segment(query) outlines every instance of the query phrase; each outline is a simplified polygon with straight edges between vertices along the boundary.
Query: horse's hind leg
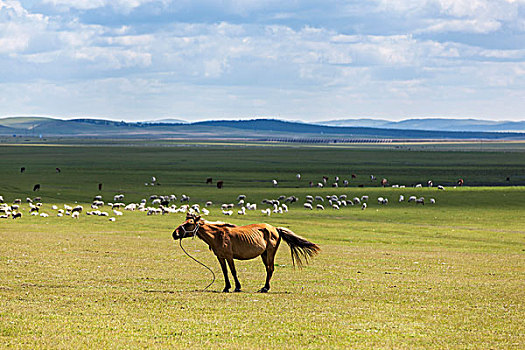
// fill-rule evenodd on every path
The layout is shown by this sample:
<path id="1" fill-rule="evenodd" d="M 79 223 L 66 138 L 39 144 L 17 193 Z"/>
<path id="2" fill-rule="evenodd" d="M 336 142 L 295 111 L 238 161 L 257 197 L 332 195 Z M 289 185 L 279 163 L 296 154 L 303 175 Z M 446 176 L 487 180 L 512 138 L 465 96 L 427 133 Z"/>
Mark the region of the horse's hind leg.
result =
<path id="1" fill-rule="evenodd" d="M 227 259 L 228 264 L 230 268 L 230 270 L 234 278 L 235 284 L 235 288 L 234 292 L 240 292 L 241 290 L 241 285 L 237 277 L 236 269 L 235 267 L 233 258 L 229 259 Z"/>
<path id="2" fill-rule="evenodd" d="M 265 251 L 261 256 L 261 257 L 266 268 L 267 275 L 266 277 L 266 281 L 264 287 L 259 290 L 259 292 L 264 293 L 268 292 L 270 288 L 270 281 L 272 277 L 274 269 L 274 260 L 275 252 L 272 253 L 274 254 L 268 254 L 268 251 Z"/>
<path id="3" fill-rule="evenodd" d="M 227 261 L 223 258 L 218 258 L 220 264 L 222 269 L 225 281 L 225 286 L 223 290 L 223 292 L 229 292 L 229 290 L 231 287 L 231 285 L 228 276 L 228 272 L 226 262 Z"/>

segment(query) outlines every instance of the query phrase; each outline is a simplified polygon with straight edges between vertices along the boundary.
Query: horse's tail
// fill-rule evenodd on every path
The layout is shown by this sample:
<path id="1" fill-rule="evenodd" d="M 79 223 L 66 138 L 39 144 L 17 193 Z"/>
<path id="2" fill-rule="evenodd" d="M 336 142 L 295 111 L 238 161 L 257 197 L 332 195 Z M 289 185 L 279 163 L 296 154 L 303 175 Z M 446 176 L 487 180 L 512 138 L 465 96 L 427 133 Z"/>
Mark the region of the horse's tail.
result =
<path id="1" fill-rule="evenodd" d="M 308 258 L 313 256 L 320 252 L 320 247 L 316 244 L 309 241 L 304 238 L 297 235 L 290 230 L 286 228 L 282 227 L 275 227 L 281 238 L 289 245 L 291 252 L 292 262 L 294 266 L 296 262 L 300 268 L 303 264 L 303 257 L 305 263 L 308 263 Z"/>

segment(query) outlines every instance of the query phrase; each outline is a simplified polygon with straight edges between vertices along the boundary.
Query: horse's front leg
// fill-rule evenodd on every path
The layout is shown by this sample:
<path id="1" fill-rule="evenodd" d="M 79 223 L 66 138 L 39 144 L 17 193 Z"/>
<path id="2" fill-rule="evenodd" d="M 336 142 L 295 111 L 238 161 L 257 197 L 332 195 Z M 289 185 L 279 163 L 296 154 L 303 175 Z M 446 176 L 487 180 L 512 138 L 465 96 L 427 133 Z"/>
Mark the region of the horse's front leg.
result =
<path id="1" fill-rule="evenodd" d="M 231 287 L 231 285 L 228 276 L 228 272 L 227 268 L 226 261 L 224 258 L 220 258 L 218 257 L 219 262 L 221 266 L 223 273 L 225 282 L 225 286 L 223 290 L 223 292 L 229 292 L 229 290 Z"/>
<path id="2" fill-rule="evenodd" d="M 241 285 L 237 277 L 236 269 L 235 267 L 233 258 L 228 258 L 227 261 L 230 268 L 230 270 L 234 278 L 235 284 L 235 288 L 234 292 L 240 292 L 241 290 Z"/>

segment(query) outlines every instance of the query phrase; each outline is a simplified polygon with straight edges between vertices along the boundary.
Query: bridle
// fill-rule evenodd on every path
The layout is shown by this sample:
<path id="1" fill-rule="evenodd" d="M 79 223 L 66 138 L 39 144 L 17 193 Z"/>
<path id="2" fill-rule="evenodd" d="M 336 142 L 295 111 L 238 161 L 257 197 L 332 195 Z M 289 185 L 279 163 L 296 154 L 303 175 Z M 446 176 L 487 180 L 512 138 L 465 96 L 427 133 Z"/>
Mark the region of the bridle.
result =
<path id="1" fill-rule="evenodd" d="M 189 232 L 192 235 L 188 237 L 191 237 L 194 237 L 199 229 L 200 227 L 201 226 L 197 223 L 195 223 L 195 226 L 193 230 L 189 230 L 191 231 L 185 229 L 184 225 L 181 226 L 182 229 L 184 233 L 184 236 L 180 239 L 185 238 L 189 236 L 188 235 Z"/>

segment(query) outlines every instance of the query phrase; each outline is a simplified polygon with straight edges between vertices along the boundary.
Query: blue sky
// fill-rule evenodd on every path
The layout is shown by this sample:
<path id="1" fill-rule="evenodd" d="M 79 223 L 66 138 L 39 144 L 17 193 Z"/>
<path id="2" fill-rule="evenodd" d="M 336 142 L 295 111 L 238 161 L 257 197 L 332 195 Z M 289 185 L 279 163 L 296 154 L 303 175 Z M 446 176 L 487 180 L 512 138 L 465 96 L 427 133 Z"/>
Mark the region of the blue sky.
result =
<path id="1" fill-rule="evenodd" d="M 177 0 L 0 0 L 0 116 L 25 115 L 46 115 L 64 118 L 91 117 L 133 121 L 169 118 L 190 120 L 268 117 L 308 121 L 368 117 L 396 120 L 417 117 L 477 118 L 495 120 L 525 120 L 525 0 L 407 0 L 331 1 Z"/>

